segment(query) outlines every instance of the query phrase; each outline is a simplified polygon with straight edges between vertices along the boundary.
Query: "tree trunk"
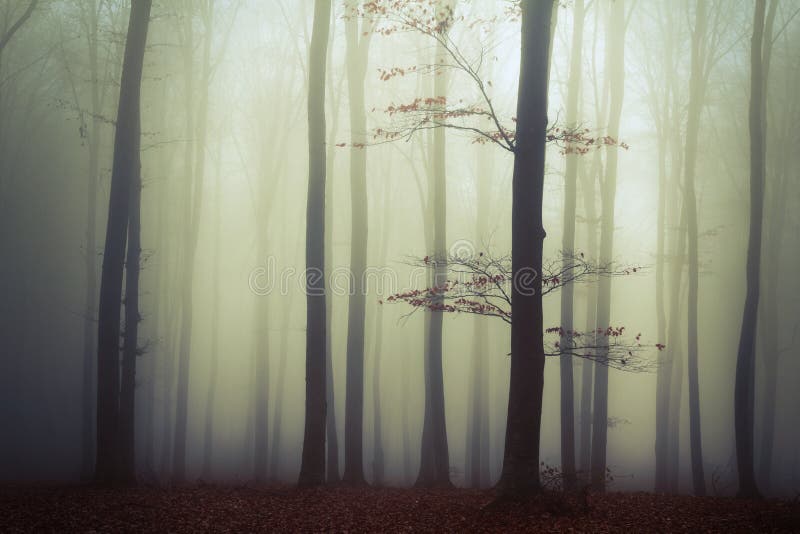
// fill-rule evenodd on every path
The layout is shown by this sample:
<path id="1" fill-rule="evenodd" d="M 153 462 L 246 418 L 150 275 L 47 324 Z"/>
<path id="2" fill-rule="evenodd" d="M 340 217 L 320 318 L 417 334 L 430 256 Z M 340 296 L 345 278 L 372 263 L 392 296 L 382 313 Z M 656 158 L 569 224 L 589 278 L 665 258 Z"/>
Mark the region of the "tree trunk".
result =
<path id="1" fill-rule="evenodd" d="M 763 194 L 765 170 L 765 139 L 764 94 L 765 80 L 763 70 L 762 45 L 763 47 L 766 0 L 756 0 L 754 14 L 754 26 L 751 43 L 751 88 L 749 114 L 750 146 L 750 208 L 749 237 L 746 266 L 746 278 L 747 286 L 737 358 L 734 400 L 736 453 L 739 478 L 738 497 L 761 497 L 754 476 L 754 387 L 755 365 L 755 343 L 758 309 L 763 207 Z"/>
<path id="2" fill-rule="evenodd" d="M 351 135 L 350 164 L 351 235 L 350 275 L 352 285 L 349 298 L 347 340 L 345 417 L 345 466 L 342 481 L 348 484 L 356 485 L 365 484 L 363 462 L 364 366 L 365 309 L 366 291 L 364 279 L 367 256 L 368 222 L 366 175 L 366 141 L 367 137 L 364 92 L 364 86 L 371 32 L 359 27 L 358 17 L 350 16 L 346 18 L 347 62 Z"/>
<path id="3" fill-rule="evenodd" d="M 335 389 L 333 367 L 333 349 L 332 345 L 333 319 L 333 295 L 326 295 L 326 396 L 328 408 L 326 418 L 326 467 L 327 471 L 326 478 L 328 484 L 335 484 L 340 482 L 339 456 L 335 401 Z M 334 37 L 335 32 L 330 32 L 327 55 L 329 68 L 328 92 L 332 110 L 332 119 L 328 142 L 329 146 L 336 144 L 336 137 L 339 131 L 340 106 L 342 93 L 341 85 L 346 76 L 341 76 L 338 88 L 334 91 L 331 67 Z M 325 272 L 330 273 L 333 267 L 333 209 L 327 209 L 325 213 Z M 334 197 L 335 158 L 337 150 L 327 150 L 326 157 L 326 206 L 334 206 Z M 336 8 L 332 8 L 331 13 L 332 19 L 331 24 L 335 26 Z"/>
<path id="4" fill-rule="evenodd" d="M 221 226 L 221 188 L 222 176 L 220 168 L 222 155 L 220 149 L 217 158 L 215 189 L 212 272 L 213 299 L 211 313 L 211 358 L 206 400 L 204 434 L 203 475 L 204 479 L 210 479 L 212 475 L 214 416 L 219 360 L 219 320 L 221 301 L 220 274 L 220 264 L 219 259 L 221 255 L 220 242 Z"/>
<path id="5" fill-rule="evenodd" d="M 253 477 L 256 482 L 263 483 L 267 480 L 268 455 L 269 403 L 268 393 L 269 385 L 269 341 L 268 337 L 269 313 L 269 302 L 265 294 L 258 297 L 256 317 L 255 367 L 254 400 L 254 452 Z M 262 255 L 266 247 L 262 245 Z M 262 240 L 266 237 L 262 235 Z"/>
<path id="6" fill-rule="evenodd" d="M 136 367 L 138 352 L 138 326 L 140 321 L 139 306 L 139 292 L 141 241 L 141 176 L 139 172 L 131 180 L 128 233 L 128 241 L 125 271 L 125 297 L 124 301 L 125 317 L 125 325 L 121 375 L 119 434 L 120 443 L 119 448 L 120 455 L 118 467 L 118 476 L 121 481 L 134 482 L 136 477 L 135 454 L 135 411 Z"/>
<path id="7" fill-rule="evenodd" d="M 699 389 L 698 350 L 698 294 L 699 278 L 697 201 L 695 191 L 695 170 L 700 116 L 704 100 L 705 90 L 704 78 L 706 18 L 706 6 L 704 0 L 696 2 L 696 20 L 692 38 L 691 72 L 689 84 L 689 97 L 684 164 L 684 204 L 687 214 L 688 274 L 688 295 L 687 334 L 688 346 L 687 355 L 689 398 L 690 447 L 694 494 L 698 496 L 706 495 L 702 454 Z"/>
<path id="8" fill-rule="evenodd" d="M 381 374 L 383 331 L 383 304 L 379 301 L 375 316 L 375 329 L 374 354 L 372 381 L 373 415 L 373 484 L 377 486 L 384 486 L 385 463 L 383 445 L 381 402 Z M 391 184 L 387 182 L 383 184 L 382 212 L 383 216 L 382 231 L 378 259 L 378 267 L 382 268 L 386 265 L 388 252 L 388 245 L 390 238 L 390 227 L 392 220 L 390 216 L 391 194 Z M 377 289 L 381 290 L 380 284 Z"/>
<path id="9" fill-rule="evenodd" d="M 97 35 L 98 27 L 96 2 L 93 1 L 89 7 L 88 33 L 87 38 L 89 62 L 89 72 L 91 79 L 91 93 L 92 127 L 88 144 L 89 158 L 89 171 L 87 189 L 87 214 L 85 256 L 86 288 L 84 309 L 86 316 L 84 320 L 83 345 L 82 432 L 82 478 L 90 479 L 94 468 L 95 408 L 95 338 L 94 331 L 96 318 L 97 284 L 97 240 L 96 236 L 97 214 L 97 193 L 99 182 L 99 150 L 101 122 L 98 117 L 101 111 L 100 106 L 97 51 L 98 47 Z"/>
<path id="10" fill-rule="evenodd" d="M 449 474 L 450 469 L 446 425 L 442 361 L 443 329 L 443 311 L 434 309 L 429 312 L 430 317 L 425 364 L 425 407 L 422 436 L 420 468 L 415 486 L 420 487 L 451 486 Z M 443 286 L 447 279 L 446 212 L 446 149 L 444 128 L 435 128 L 433 132 L 433 152 L 432 163 L 433 195 L 429 200 L 433 208 L 433 250 L 434 266 L 433 287 Z M 447 90 L 447 74 L 445 70 L 437 72 L 434 81 L 434 97 L 445 97 Z M 446 52 L 442 44 L 438 42 L 436 52 L 436 63 L 444 63 Z M 452 10 L 449 5 L 437 10 L 436 17 L 452 17 Z M 443 300 L 439 299 L 434 302 L 434 308 L 441 304 Z"/>
<path id="11" fill-rule="evenodd" d="M 309 59 L 308 129 L 309 141 L 309 170 L 306 239 L 306 265 L 307 320 L 306 337 L 306 399 L 304 436 L 301 467 L 298 484 L 305 487 L 322 485 L 325 481 L 326 381 L 326 363 L 325 356 L 326 334 L 326 298 L 324 264 L 326 149 L 325 144 L 325 87 L 326 53 L 330 24 L 330 2 L 323 0 L 315 0 L 314 19 Z"/>
<path id="12" fill-rule="evenodd" d="M 576 483 L 575 448 L 574 393 L 573 362 L 570 354 L 560 356 L 561 432 L 561 465 L 565 491 L 574 490 Z M 576 0 L 574 7 L 573 31 L 566 111 L 567 128 L 577 128 L 578 101 L 580 90 L 582 63 L 582 49 L 584 14 L 584 0 Z M 574 254 L 577 186 L 578 154 L 569 152 L 566 157 L 564 209 L 562 243 L 562 268 L 566 273 L 572 264 L 571 256 Z M 574 285 L 568 282 L 561 289 L 561 328 L 568 334 L 560 339 L 560 345 L 564 351 L 569 352 L 572 347 L 572 339 L 569 333 L 573 331 L 573 311 Z"/>
<path id="13" fill-rule="evenodd" d="M 512 185 L 512 285 L 511 366 L 504 460 L 499 487 L 502 495 L 517 496 L 541 490 L 539 472 L 539 448 L 544 372 L 543 320 L 541 282 L 542 251 L 545 234 L 542 222 L 542 211 L 547 120 L 547 101 L 550 28 L 553 5 L 553 0 L 524 0 L 521 4 L 521 57 L 517 112 L 517 126 Z"/>
<path id="14" fill-rule="evenodd" d="M 151 4 L 151 0 L 133 0 L 131 8 L 120 86 L 108 217 L 101 280 L 98 322 L 97 405 L 97 453 L 95 476 L 100 483 L 114 481 L 119 455 L 119 356 L 121 301 L 124 262 L 126 249 L 131 187 L 140 179 L 140 99 L 143 64 Z"/>
<path id="15" fill-rule="evenodd" d="M 625 13 L 623 0 L 618 0 L 612 4 L 609 16 L 608 39 L 606 62 L 609 79 L 610 101 L 608 135 L 614 139 L 618 139 L 624 92 L 625 72 L 624 57 Z M 602 491 L 605 487 L 606 469 L 606 454 L 608 423 L 608 365 L 595 365 L 593 425 L 591 460 L 591 481 L 595 488 Z M 609 264 L 613 259 L 614 217 L 617 173 L 618 148 L 612 146 L 607 152 L 606 167 L 601 193 L 602 211 L 601 232 L 599 257 L 601 264 Z M 597 321 L 598 327 L 604 329 L 610 326 L 611 289 L 611 277 L 601 277 L 599 281 Z M 607 357 L 608 336 L 599 336 L 600 359 Z"/>

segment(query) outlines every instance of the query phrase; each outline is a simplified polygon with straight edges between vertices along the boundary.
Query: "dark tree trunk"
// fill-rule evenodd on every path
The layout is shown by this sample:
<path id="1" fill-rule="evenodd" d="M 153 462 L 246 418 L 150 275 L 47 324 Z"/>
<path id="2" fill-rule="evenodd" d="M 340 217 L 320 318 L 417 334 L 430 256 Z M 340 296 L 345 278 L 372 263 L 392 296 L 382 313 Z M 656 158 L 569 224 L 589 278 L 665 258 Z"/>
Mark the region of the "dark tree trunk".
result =
<path id="1" fill-rule="evenodd" d="M 97 453 L 95 476 L 98 481 L 109 482 L 114 481 L 119 455 L 119 377 L 121 296 L 130 204 L 131 187 L 140 179 L 140 99 L 143 64 L 151 4 L 151 0 L 133 0 L 126 41 L 117 116 L 109 207 L 101 280 L 98 323 L 97 402 Z"/>
<path id="2" fill-rule="evenodd" d="M 125 317 L 125 325 L 121 375 L 119 434 L 120 443 L 119 448 L 120 455 L 118 467 L 118 476 L 121 481 L 130 482 L 135 481 L 136 466 L 135 461 L 135 411 L 136 367 L 138 352 L 138 328 L 140 320 L 139 307 L 139 292 L 141 241 L 141 176 L 138 172 L 131 180 L 128 231 L 128 241 L 125 271 L 125 297 L 124 301 Z"/>
<path id="3" fill-rule="evenodd" d="M 512 290 L 511 369 L 504 459 L 499 488 L 503 495 L 516 496 L 541 490 L 539 471 L 539 449 L 544 373 L 543 320 L 541 282 L 542 251 L 545 234 L 542 222 L 542 210 L 547 120 L 547 102 L 550 29 L 553 6 L 553 0 L 522 0 L 521 60 L 517 110 L 517 125 L 512 188 Z"/>
<path id="4" fill-rule="evenodd" d="M 750 208 L 749 237 L 746 266 L 746 278 L 747 286 L 737 358 L 734 400 L 736 453 L 739 482 L 738 497 L 761 497 L 754 476 L 754 393 L 755 361 L 755 343 L 758 312 L 763 206 L 763 194 L 765 170 L 765 140 L 764 93 L 763 50 L 766 0 L 756 0 L 754 14 L 754 26 L 751 43 L 751 88 L 749 114 L 750 146 Z"/>
<path id="5" fill-rule="evenodd" d="M 306 353 L 306 400 L 304 436 L 301 467 L 298 484 L 305 487 L 322 485 L 325 481 L 326 381 L 326 360 L 325 356 L 326 336 L 326 298 L 324 265 L 324 250 L 326 153 L 325 140 L 325 88 L 326 52 L 330 26 L 330 2 L 323 0 L 315 0 L 314 20 L 310 50 L 309 65 L 308 119 L 309 151 L 309 171 L 306 236 L 306 282 L 307 304 Z"/>

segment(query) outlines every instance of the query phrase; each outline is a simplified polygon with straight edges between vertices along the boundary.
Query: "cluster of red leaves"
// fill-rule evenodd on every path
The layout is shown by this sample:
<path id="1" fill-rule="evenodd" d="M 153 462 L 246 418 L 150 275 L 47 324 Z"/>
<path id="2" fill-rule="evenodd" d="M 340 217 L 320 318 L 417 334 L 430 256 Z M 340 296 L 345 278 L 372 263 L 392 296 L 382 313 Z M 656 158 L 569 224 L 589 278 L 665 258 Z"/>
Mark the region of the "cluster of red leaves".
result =
<path id="1" fill-rule="evenodd" d="M 753 501 L 714 497 L 668 496 L 639 493 L 575 494 L 547 493 L 527 500 L 510 502 L 496 501 L 494 492 L 456 489 L 437 490 L 358 488 L 328 488 L 301 490 L 288 487 L 229 487 L 201 485 L 179 488 L 140 487 L 111 489 L 89 487 L 7 488 L 0 490 L 0 512 L 6 532 L 327 532 L 620 532 L 736 532 L 797 531 L 800 527 L 800 504 L 781 501 Z"/>

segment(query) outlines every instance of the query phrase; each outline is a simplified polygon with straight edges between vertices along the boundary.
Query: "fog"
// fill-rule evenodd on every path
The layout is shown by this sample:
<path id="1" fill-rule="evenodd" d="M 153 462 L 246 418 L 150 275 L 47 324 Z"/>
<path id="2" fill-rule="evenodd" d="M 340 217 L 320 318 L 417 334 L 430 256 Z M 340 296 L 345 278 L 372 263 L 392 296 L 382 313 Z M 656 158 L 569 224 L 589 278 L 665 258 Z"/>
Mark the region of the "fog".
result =
<path id="1" fill-rule="evenodd" d="M 315 6 L 311 0 L 155 0 L 151 8 L 141 83 L 141 248 L 135 376 L 134 473 L 139 481 L 296 482 L 301 469 L 306 423 L 308 208 L 311 204 L 309 126 L 324 133 L 324 248 L 328 362 L 326 478 L 404 487 L 442 477 L 426 470 L 424 456 L 444 445 L 449 479 L 455 486 L 490 487 L 503 471 L 511 364 L 511 310 L 469 312 L 453 285 L 443 299 L 427 292 L 438 271 L 470 281 L 485 258 L 511 269 L 513 152 L 501 146 L 516 122 L 521 38 L 518 2 L 485 0 L 398 3 L 397 12 L 371 12 L 369 3 L 333 1 L 323 80 L 325 124 L 309 119 L 309 91 L 314 89 L 312 42 Z M 751 204 L 751 48 L 753 1 L 708 0 L 701 10 L 689 0 L 569 0 L 556 3 L 546 112 L 553 137 L 547 144 L 543 200 L 544 262 L 558 269 L 572 251 L 589 269 L 572 284 L 537 273 L 548 291 L 543 300 L 546 356 L 539 462 L 589 480 L 593 409 L 595 366 L 608 370 L 606 463 L 609 489 L 696 493 L 690 436 L 691 330 L 696 327 L 700 444 L 705 492 L 729 496 L 738 490 L 734 396 L 745 295 Z M 87 480 L 95 475 L 97 449 L 98 311 L 124 53 L 131 5 L 119 0 L 41 0 L 26 18 L 29 0 L 5 0 L 0 6 L 0 37 L 22 22 L 0 49 L 0 475 L 3 482 Z M 766 159 L 752 421 L 755 477 L 762 494 L 793 497 L 800 489 L 800 359 L 796 358 L 800 287 L 794 274 L 800 258 L 800 126 L 800 18 L 795 3 L 768 1 L 769 65 L 764 79 Z M 593 346 L 558 356 L 559 326 L 585 333 L 624 327 L 606 362 L 584 357 Z M 563 362 L 572 370 L 572 468 L 563 464 Z M 600 258 L 608 201 L 609 157 L 615 161 L 611 258 Z M 568 161 L 574 161 L 573 247 L 564 241 Z M 449 13 L 445 30 L 407 24 L 424 7 Z M 437 356 L 437 320 L 441 325 L 441 387 L 424 362 Z M 610 283 L 610 320 L 604 324 L 597 298 L 604 280 Z M 566 326 L 561 292 L 574 290 Z M 443 394 L 445 425 L 436 414 L 437 394 Z M 430 436 L 423 435 L 427 399 L 431 419 Z M 125 308 L 119 338 L 132 330 Z M 692 265 L 697 268 L 697 293 L 691 294 Z M 423 100 L 446 95 L 444 108 Z M 622 104 L 614 127 L 615 98 Z M 582 35 L 575 39 L 578 8 Z M 697 212 L 692 230 L 689 201 Z"/>

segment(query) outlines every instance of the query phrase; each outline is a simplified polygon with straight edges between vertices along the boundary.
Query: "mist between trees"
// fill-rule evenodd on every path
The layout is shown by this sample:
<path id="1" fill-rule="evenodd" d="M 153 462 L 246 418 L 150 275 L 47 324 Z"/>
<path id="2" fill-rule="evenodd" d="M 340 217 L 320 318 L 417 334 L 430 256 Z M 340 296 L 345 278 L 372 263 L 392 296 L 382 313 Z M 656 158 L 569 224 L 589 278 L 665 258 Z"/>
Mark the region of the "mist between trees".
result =
<path id="1" fill-rule="evenodd" d="M 541 490 L 540 463 L 554 467 L 565 488 L 612 488 L 701 494 L 794 495 L 800 490 L 800 359 L 797 354 L 800 169 L 800 18 L 797 4 L 772 0 L 518 0 L 325 1 L 321 0 L 7 0 L 0 5 L 0 279 L 0 477 L 4 480 L 225 481 L 491 487 L 513 494 Z"/>

